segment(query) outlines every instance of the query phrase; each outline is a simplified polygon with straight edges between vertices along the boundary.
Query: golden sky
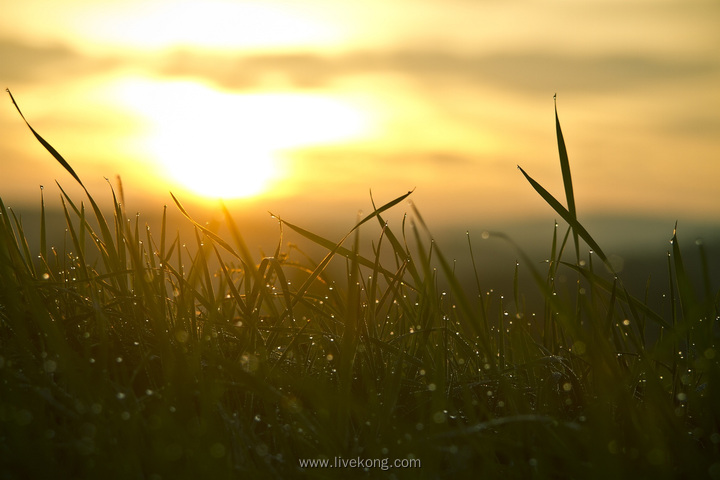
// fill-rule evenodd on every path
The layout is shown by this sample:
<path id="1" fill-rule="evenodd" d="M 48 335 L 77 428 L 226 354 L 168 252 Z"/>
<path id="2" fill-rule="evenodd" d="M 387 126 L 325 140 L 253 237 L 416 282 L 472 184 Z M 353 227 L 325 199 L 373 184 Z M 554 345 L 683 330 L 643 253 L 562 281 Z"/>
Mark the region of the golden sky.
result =
<path id="1" fill-rule="evenodd" d="M 579 213 L 720 220 L 720 5 L 717 1 L 681 0 L 494 1 L 490 0 L 408 1 L 170 1 L 26 0 L 4 4 L 0 24 L 0 85 L 10 88 L 32 126 L 60 151 L 97 196 L 107 190 L 104 178 L 121 175 L 128 197 L 170 203 L 169 190 L 190 202 L 201 198 L 246 196 L 262 210 L 353 215 L 358 208 L 369 210 L 369 188 L 381 202 L 415 188 L 414 201 L 429 220 L 460 224 L 486 219 L 555 216 L 516 170 L 518 164 L 559 198 L 563 198 L 555 137 L 553 94 L 558 93 L 558 108 L 569 152 Z M 10 205 L 37 202 L 39 185 L 73 185 L 70 177 L 45 153 L 21 121 L 8 97 L 0 106 L 0 196 Z"/>

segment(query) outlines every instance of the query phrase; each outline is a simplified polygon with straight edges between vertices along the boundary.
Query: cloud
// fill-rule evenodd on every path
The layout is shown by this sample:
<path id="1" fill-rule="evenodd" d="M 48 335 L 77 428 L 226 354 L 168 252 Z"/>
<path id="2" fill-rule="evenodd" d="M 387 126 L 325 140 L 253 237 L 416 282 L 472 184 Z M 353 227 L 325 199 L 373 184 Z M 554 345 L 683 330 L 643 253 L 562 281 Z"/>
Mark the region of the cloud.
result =
<path id="1" fill-rule="evenodd" d="M 601 55 L 597 56 L 559 55 L 548 53 L 512 53 L 489 55 L 461 55 L 439 50 L 401 50 L 385 52 L 369 51 L 347 53 L 335 56 L 326 56 L 304 53 L 225 56 L 201 54 L 185 51 L 177 51 L 165 58 L 158 70 L 162 75 L 200 78 L 231 90 L 258 87 L 268 78 L 280 78 L 296 88 L 320 88 L 349 77 L 384 75 L 397 75 L 411 79 L 421 85 L 432 86 L 455 82 L 492 86 L 517 91 L 546 93 L 555 90 L 588 92 L 642 88 L 656 83 L 720 73 L 720 63 L 716 59 L 694 60 L 631 55 Z"/>
<path id="2" fill-rule="evenodd" d="M 109 69 L 121 65 L 117 58 L 96 58 L 88 57 L 68 47 L 60 45 L 40 46 L 32 45 L 8 39 L 0 39 L 0 63 L 3 67 L 0 74 L 0 79 L 5 85 L 16 84 L 41 83 L 58 83 L 69 78 L 105 72 Z"/>
<path id="3" fill-rule="evenodd" d="M 432 88 L 456 84 L 501 88 L 516 93 L 578 92 L 621 91 L 704 76 L 720 75 L 720 60 L 714 57 L 690 59 L 633 54 L 577 55 L 544 52 L 520 53 L 510 51 L 500 54 L 459 54 L 440 49 L 410 49 L 353 51 L 332 55 L 322 55 L 311 52 L 294 52 L 270 54 L 239 53 L 235 55 L 191 50 L 175 50 L 153 55 L 98 57 L 88 56 L 65 46 L 35 46 L 8 39 L 0 39 L 0 63 L 4 66 L 0 78 L 6 83 L 57 82 L 75 77 L 106 73 L 116 68 L 131 67 L 159 76 L 192 78 L 212 83 L 229 90 L 243 90 L 261 88 L 278 79 L 293 88 L 304 89 L 322 88 L 347 79 L 367 77 L 398 76 L 415 82 L 418 86 Z"/>

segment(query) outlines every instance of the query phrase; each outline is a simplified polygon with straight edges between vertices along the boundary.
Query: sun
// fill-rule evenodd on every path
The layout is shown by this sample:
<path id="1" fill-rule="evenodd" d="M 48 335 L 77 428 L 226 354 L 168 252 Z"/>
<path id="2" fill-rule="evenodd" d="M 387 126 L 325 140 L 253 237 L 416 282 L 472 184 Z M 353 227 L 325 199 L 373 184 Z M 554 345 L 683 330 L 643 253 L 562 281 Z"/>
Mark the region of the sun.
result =
<path id="1" fill-rule="evenodd" d="M 294 149 L 309 146 L 333 144 L 358 138 L 368 133 L 371 123 L 366 112 L 350 100 L 326 95 L 292 92 L 236 93 L 217 90 L 208 85 L 190 81 L 158 81 L 151 79 L 123 79 L 116 87 L 116 98 L 142 118 L 147 126 L 142 148 L 174 184 L 205 198 L 245 198 L 269 193 L 292 174 L 291 154 Z"/>

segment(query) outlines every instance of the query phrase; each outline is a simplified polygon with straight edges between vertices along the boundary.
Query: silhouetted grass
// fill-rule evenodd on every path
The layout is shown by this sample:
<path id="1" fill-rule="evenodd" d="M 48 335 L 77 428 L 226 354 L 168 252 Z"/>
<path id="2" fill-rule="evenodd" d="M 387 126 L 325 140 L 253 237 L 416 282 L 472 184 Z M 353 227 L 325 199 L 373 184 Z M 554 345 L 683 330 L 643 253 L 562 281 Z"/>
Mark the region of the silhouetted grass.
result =
<path id="1" fill-rule="evenodd" d="M 543 267 L 519 249 L 512 300 L 481 285 L 469 236 L 467 262 L 474 268 L 474 285 L 462 284 L 417 211 L 414 222 L 391 227 L 382 216 L 411 193 L 376 207 L 339 241 L 327 239 L 280 218 L 281 225 L 328 251 L 318 262 L 279 241 L 273 256 L 254 258 L 227 209 L 224 213 L 231 238 L 225 239 L 195 220 L 176 198 L 175 204 L 196 228 L 194 238 L 180 238 L 164 217 L 159 234 L 128 218 L 114 192 L 112 212 L 103 213 L 86 189 L 92 212 L 61 190 L 67 227 L 65 248 L 48 247 L 43 200 L 41 204 L 40 252 L 31 251 L 22 222 L 0 201 L 0 478 L 679 478 L 720 478 L 720 377 L 718 344 L 719 294 L 712 291 L 707 260 L 701 280 L 688 278 L 676 234 L 668 253 L 667 304 L 660 313 L 628 292 L 602 250 L 578 219 L 560 122 L 556 122 L 567 209 L 523 170 L 532 186 L 569 226 L 565 233 L 555 226 L 547 263 Z M 360 469 L 300 468 L 300 459 L 420 459 L 421 468 Z M 521 269 L 529 272 L 546 305 L 541 311 L 526 310 L 517 278 Z M 380 227 L 369 254 L 362 254 L 361 225 L 374 222 Z M 67 161 L 33 130 L 40 143 L 80 182 Z M 561 273 L 578 280 L 566 291 L 555 280 Z M 573 239 L 573 260 L 562 260 L 569 240 Z M 344 271 L 329 270 L 330 263 L 340 264 Z"/>

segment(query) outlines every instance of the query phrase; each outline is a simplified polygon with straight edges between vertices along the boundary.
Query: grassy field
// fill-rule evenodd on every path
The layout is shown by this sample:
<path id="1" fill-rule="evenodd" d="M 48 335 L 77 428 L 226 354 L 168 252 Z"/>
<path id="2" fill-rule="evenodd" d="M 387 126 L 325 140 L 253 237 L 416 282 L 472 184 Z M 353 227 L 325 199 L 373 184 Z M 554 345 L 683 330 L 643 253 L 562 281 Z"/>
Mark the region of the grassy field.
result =
<path id="1" fill-rule="evenodd" d="M 713 290 L 709 261 L 697 278 L 689 278 L 676 235 L 668 247 L 667 274 L 664 304 L 650 306 L 645 298 L 633 297 L 589 232 L 577 220 L 569 164 L 558 121 L 557 132 L 567 208 L 524 171 L 520 171 L 568 227 L 555 226 L 546 264 L 519 251 L 512 299 L 496 293 L 475 265 L 473 242 L 502 235 L 489 232 L 469 241 L 466 262 L 473 268 L 476 281 L 460 282 L 450 261 L 431 237 L 418 212 L 400 225 L 388 225 L 382 217 L 411 193 L 377 207 L 341 240 L 329 240 L 279 218 L 282 228 L 327 251 L 325 257 L 311 258 L 280 238 L 271 257 L 255 258 L 227 210 L 224 239 L 174 202 L 196 231 L 185 239 L 165 219 L 157 232 L 127 217 L 120 193 L 111 192 L 114 207 L 103 212 L 89 192 L 81 202 L 61 192 L 67 231 L 63 245 L 49 245 L 43 203 L 39 231 L 26 232 L 21 221 L 0 200 L 0 478 L 165 478 L 720 478 L 720 411 L 719 292 Z M 517 281 L 521 272 L 531 276 L 542 307 L 530 311 Z M 69 164 L 33 130 L 38 139 L 82 186 Z M 705 257 L 702 243 L 690 252 Z M 572 281 L 555 283 L 560 274 Z"/>

